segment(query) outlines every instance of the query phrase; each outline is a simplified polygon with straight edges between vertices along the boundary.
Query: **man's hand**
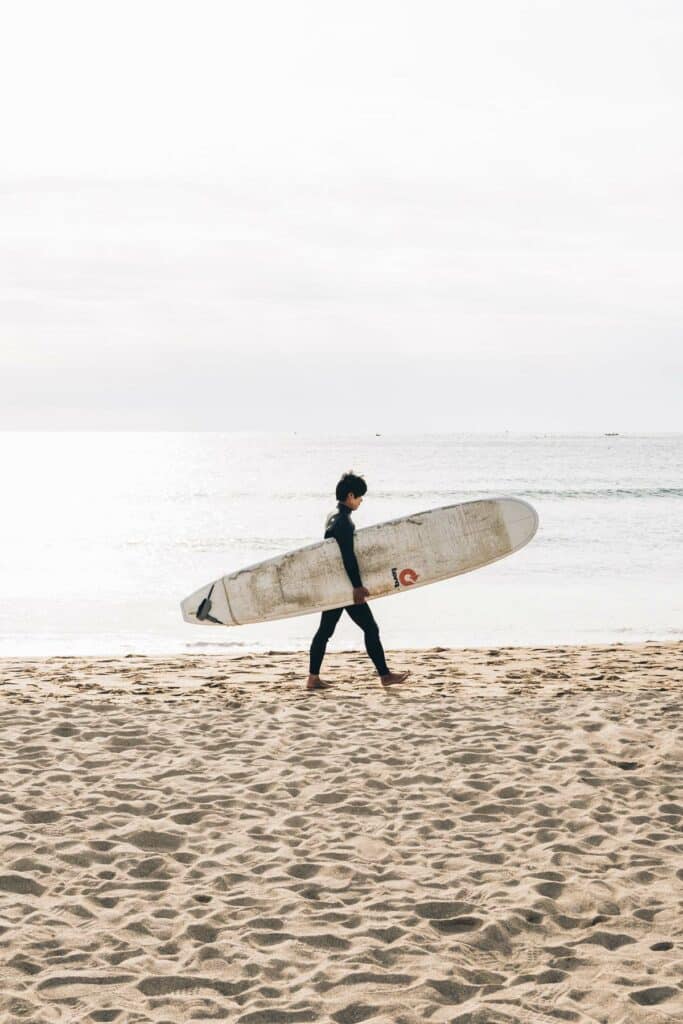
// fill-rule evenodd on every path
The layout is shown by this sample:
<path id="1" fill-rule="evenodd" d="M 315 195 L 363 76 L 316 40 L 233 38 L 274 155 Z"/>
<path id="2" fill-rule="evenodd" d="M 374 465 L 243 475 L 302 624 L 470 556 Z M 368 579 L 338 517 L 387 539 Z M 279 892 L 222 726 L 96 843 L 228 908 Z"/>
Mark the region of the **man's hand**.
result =
<path id="1" fill-rule="evenodd" d="M 366 598 L 370 596 L 370 593 L 368 589 L 362 586 L 360 587 L 353 587 L 353 594 L 354 604 L 361 604 L 365 603 Z"/>

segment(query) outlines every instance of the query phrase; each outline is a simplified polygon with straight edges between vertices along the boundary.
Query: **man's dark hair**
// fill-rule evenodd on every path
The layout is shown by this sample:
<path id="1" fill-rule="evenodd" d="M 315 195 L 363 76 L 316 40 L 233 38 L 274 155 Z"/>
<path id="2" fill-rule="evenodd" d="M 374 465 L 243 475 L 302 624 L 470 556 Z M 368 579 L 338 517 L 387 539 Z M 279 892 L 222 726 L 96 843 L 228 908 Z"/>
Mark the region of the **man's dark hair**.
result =
<path id="1" fill-rule="evenodd" d="M 336 497 L 338 501 L 343 502 L 345 501 L 349 493 L 353 493 L 354 497 L 359 497 L 365 494 L 367 490 L 367 486 L 363 478 L 350 471 L 342 476 L 336 487 Z"/>

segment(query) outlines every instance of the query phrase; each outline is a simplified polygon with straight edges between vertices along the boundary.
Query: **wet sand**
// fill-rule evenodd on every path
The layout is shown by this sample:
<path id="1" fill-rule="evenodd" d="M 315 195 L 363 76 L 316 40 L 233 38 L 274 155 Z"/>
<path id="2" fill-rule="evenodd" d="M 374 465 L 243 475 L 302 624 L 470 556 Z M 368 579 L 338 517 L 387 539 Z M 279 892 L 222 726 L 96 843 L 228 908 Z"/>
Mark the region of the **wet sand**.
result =
<path id="1" fill-rule="evenodd" d="M 305 653 L 228 657 L 4 659 L 0 666 L 0 1021 L 145 1021 L 324 1022 L 503 1024 L 670 1022 L 683 1019 L 683 643 L 608 646 L 390 652 L 390 667 L 413 671 L 406 686 L 382 690 L 363 651 L 327 655 L 322 676 L 336 685 L 325 693 L 305 693 Z"/>

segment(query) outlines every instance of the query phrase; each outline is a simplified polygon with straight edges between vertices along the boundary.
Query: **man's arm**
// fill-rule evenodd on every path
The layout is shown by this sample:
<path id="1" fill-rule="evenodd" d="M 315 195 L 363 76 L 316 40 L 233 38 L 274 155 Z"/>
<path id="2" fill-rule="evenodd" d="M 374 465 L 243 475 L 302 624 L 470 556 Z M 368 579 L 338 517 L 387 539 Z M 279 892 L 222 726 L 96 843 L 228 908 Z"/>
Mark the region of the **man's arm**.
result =
<path id="1" fill-rule="evenodd" d="M 355 555 L 353 543 L 353 532 L 352 525 L 346 518 L 341 518 L 335 525 L 334 535 L 339 545 L 343 562 L 345 569 L 354 589 L 363 587 L 360 574 L 358 563 Z"/>

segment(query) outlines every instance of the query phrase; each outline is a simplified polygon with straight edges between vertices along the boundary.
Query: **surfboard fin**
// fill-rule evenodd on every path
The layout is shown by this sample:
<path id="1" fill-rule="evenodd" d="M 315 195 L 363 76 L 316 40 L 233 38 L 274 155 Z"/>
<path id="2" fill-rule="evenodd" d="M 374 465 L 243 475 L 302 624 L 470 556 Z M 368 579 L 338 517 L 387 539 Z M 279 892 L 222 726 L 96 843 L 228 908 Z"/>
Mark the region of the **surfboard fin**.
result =
<path id="1" fill-rule="evenodd" d="M 197 609 L 196 614 L 196 618 L 200 621 L 205 621 L 207 620 L 217 624 L 222 624 L 221 622 L 210 614 L 212 605 L 211 602 L 211 596 L 213 592 L 215 584 L 213 584 L 207 596 L 202 600 Z"/>

